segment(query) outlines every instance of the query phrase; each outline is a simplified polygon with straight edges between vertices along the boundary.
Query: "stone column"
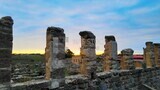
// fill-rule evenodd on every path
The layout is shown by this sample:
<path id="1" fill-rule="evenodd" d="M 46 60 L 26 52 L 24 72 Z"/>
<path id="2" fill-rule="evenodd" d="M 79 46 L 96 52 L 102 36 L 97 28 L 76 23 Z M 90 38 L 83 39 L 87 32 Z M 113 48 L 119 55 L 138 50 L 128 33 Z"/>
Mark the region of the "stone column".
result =
<path id="1" fill-rule="evenodd" d="M 154 47 L 155 59 L 155 63 L 157 67 L 160 67 L 160 43 L 154 43 Z"/>
<path id="2" fill-rule="evenodd" d="M 117 56 L 117 43 L 114 36 L 105 36 L 105 43 L 104 48 L 105 48 L 104 52 L 103 56 L 104 54 L 104 71 L 117 70 L 121 69 L 120 68 L 119 65 L 119 62 Z"/>
<path id="3" fill-rule="evenodd" d="M 128 48 L 129 49 L 125 49 L 121 51 L 122 57 L 121 65 L 121 69 L 126 70 L 131 70 L 135 69 L 134 61 L 133 56 L 134 51 L 132 49 Z"/>
<path id="4" fill-rule="evenodd" d="M 46 61 L 46 78 L 47 80 L 51 80 L 51 87 L 50 87 L 51 89 L 56 88 L 64 84 L 66 82 L 64 81 L 65 75 L 64 71 L 65 67 L 64 63 L 65 53 L 65 37 L 64 30 L 62 28 L 54 27 L 49 27 L 47 28 L 46 43 L 45 55 Z"/>
<path id="5" fill-rule="evenodd" d="M 146 48 L 144 48 L 144 60 L 146 64 L 147 68 L 155 67 L 155 60 L 154 47 L 153 42 L 146 42 Z"/>
<path id="6" fill-rule="evenodd" d="M 9 16 L 5 16 L 7 17 L 2 17 L 0 20 L 0 90 L 9 90 L 10 88 L 11 72 L 11 67 L 10 63 L 11 65 L 12 48 L 13 35 L 12 33 L 13 19 Z"/>
<path id="7" fill-rule="evenodd" d="M 96 65 L 95 67 L 96 63 L 95 59 L 96 59 L 95 47 L 96 49 L 95 44 L 96 40 L 95 42 L 95 36 L 92 32 L 88 31 L 83 31 L 78 34 L 81 36 L 81 44 L 80 53 L 82 60 L 82 66 L 81 64 L 82 68 L 81 66 L 82 70 L 81 68 L 82 72 L 80 73 L 87 75 L 88 75 L 91 79 L 92 75 L 93 77 L 96 71 Z"/>

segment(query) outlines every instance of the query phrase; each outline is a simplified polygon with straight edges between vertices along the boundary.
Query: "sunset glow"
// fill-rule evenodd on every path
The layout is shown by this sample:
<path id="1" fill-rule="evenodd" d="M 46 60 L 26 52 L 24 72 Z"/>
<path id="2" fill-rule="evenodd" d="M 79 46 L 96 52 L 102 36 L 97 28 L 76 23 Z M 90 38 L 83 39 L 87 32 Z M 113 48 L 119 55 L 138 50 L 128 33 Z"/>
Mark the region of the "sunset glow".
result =
<path id="1" fill-rule="evenodd" d="M 67 39 L 66 43 L 66 47 L 72 51 L 77 55 L 80 51 L 81 40 L 78 32 L 86 30 L 94 33 L 96 37 L 96 48 L 97 54 L 103 53 L 105 40 L 104 39 L 105 35 L 114 35 L 116 39 L 118 47 L 118 54 L 122 50 L 126 48 L 132 48 L 134 51 L 134 53 L 143 53 L 143 47 L 145 47 L 145 42 L 150 41 L 157 43 L 160 42 L 159 37 L 160 39 L 160 17 L 159 19 L 160 14 L 159 9 L 160 11 L 160 6 L 159 4 L 160 0 L 51 0 L 47 1 L 41 0 L 14 0 L 16 1 L 8 0 L 0 0 L 0 17 L 6 16 L 10 16 L 14 19 L 13 30 L 13 53 L 39 53 L 43 54 L 45 52 L 46 42 L 46 33 L 47 27 L 54 26 L 63 28 Z"/>
<path id="2" fill-rule="evenodd" d="M 44 54 L 46 52 L 43 50 L 13 50 L 13 52 L 11 53 L 16 54 Z"/>

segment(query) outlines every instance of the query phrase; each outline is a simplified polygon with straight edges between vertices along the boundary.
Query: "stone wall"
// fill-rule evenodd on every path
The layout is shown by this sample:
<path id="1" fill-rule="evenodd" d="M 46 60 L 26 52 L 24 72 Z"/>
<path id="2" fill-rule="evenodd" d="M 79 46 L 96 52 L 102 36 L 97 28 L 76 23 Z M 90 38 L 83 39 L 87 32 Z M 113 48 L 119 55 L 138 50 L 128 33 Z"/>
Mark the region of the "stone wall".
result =
<path id="1" fill-rule="evenodd" d="M 11 87 L 12 89 L 10 90 L 160 90 L 160 69 L 159 67 L 155 67 L 153 68 L 142 69 L 128 70 L 120 70 L 117 72 L 106 72 L 96 73 L 97 77 L 98 78 L 92 79 L 90 79 L 86 77 L 83 75 L 77 75 L 65 77 L 65 84 L 61 86 L 54 89 L 49 89 L 51 81 L 49 80 L 45 80 L 33 81 L 22 83 L 12 84 Z"/>
<path id="2" fill-rule="evenodd" d="M 1 89 L 3 86 L 3 90 L 8 89 L 10 88 L 11 72 L 11 64 L 10 66 L 11 62 L 12 48 L 12 44 L 13 36 L 12 31 L 13 21 L 11 17 L 9 16 L 5 16 L 7 17 L 2 17 L 0 20 L 0 90 L 1 90 Z"/>
<path id="3" fill-rule="evenodd" d="M 73 76 L 68 80 L 72 80 L 70 82 L 66 82 L 66 84 L 64 86 L 56 88 L 55 90 L 160 90 L 160 68 L 158 67 L 154 67 L 156 68 L 139 69 L 131 70 L 120 70 L 117 72 L 105 72 L 97 73 L 97 78 L 92 80 L 81 76 L 74 78 L 74 76 Z"/>

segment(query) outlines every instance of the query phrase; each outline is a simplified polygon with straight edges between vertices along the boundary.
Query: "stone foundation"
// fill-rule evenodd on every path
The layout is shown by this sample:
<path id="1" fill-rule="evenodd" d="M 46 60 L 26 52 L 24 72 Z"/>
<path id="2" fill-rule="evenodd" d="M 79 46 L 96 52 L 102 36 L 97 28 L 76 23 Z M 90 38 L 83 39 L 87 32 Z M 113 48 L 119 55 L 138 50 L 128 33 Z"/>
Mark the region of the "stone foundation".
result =
<path id="1" fill-rule="evenodd" d="M 57 90 L 90 90 L 147 90 L 144 88 L 148 88 L 145 86 L 147 86 L 153 89 L 158 90 L 160 89 L 160 83 L 159 85 L 160 79 L 160 68 L 156 68 L 158 67 L 154 68 L 141 69 L 129 70 L 120 70 L 117 72 L 107 72 L 97 73 L 97 78 L 93 80 L 86 79 L 82 79 L 78 78 L 71 82 L 66 84 L 65 86 L 61 87 L 60 86 Z"/>
<path id="2" fill-rule="evenodd" d="M 154 67 L 156 68 L 139 69 L 131 70 L 120 70 L 117 72 L 106 72 L 96 73 L 97 77 L 98 78 L 92 79 L 93 80 L 87 78 L 82 75 L 79 75 L 69 76 L 65 78 L 65 84 L 58 87 L 54 89 L 49 89 L 51 81 L 49 80 L 42 80 L 22 83 L 12 84 L 11 86 L 11 90 L 160 90 L 160 68 L 158 67 Z"/>

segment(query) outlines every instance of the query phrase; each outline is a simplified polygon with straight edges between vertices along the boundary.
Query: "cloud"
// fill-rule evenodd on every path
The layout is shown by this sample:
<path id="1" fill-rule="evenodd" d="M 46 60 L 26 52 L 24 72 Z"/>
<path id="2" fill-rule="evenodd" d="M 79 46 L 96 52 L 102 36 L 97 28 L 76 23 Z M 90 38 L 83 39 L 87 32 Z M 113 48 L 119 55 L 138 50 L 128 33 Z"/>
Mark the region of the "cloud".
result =
<path id="1" fill-rule="evenodd" d="M 151 12 L 155 11 L 159 11 L 160 7 L 159 5 L 157 5 L 153 7 L 153 6 L 142 7 L 133 9 L 128 12 L 131 14 L 138 15 L 151 13 Z"/>
<path id="2" fill-rule="evenodd" d="M 147 5 L 143 5 L 143 1 L 137 0 L 100 0 L 102 1 L 94 0 L 77 0 L 76 2 L 73 0 L 63 1 L 65 0 L 56 0 L 45 2 L 43 0 L 35 1 L 30 0 L 24 1 L 17 0 L 13 2 L 10 0 L 4 0 L 0 1 L 0 5 L 1 11 L 0 16 L 7 15 L 11 15 L 14 19 L 15 23 L 14 24 L 14 50 L 20 50 L 25 49 L 29 50 L 36 49 L 44 50 L 45 46 L 45 38 L 46 30 L 48 26 L 56 26 L 64 28 L 67 37 L 69 37 L 69 41 L 66 44 L 66 46 L 78 54 L 80 49 L 80 37 L 78 33 L 81 31 L 86 30 L 92 31 L 96 36 L 96 42 L 97 52 L 103 52 L 104 48 L 104 35 L 115 35 L 118 45 L 120 51 L 125 48 L 129 47 L 134 49 L 136 51 L 141 51 L 144 45 L 145 41 L 150 40 L 155 42 L 159 42 L 158 37 L 159 39 L 160 20 L 158 17 L 160 13 L 156 12 L 159 10 L 159 6 L 153 4 L 152 8 L 149 2 Z"/>
<path id="3" fill-rule="evenodd" d="M 115 0 L 115 3 L 114 1 L 112 2 L 117 4 L 115 5 L 118 5 L 122 7 L 127 7 L 136 5 L 139 1 L 140 0 Z"/>

